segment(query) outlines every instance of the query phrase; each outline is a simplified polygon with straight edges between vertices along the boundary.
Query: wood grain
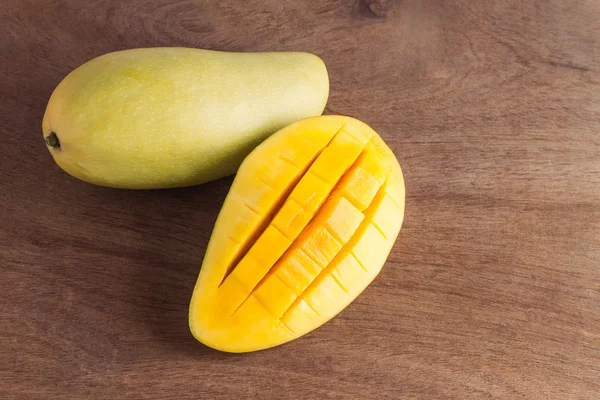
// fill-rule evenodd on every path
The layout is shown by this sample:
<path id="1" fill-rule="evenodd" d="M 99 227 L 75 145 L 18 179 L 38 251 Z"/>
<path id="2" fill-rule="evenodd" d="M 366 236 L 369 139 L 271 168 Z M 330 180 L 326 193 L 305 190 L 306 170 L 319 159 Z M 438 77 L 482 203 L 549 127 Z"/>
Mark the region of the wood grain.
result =
<path id="1" fill-rule="evenodd" d="M 334 0 L 302 1 L 260 0 L 234 1 L 1 0 L 0 9 L 0 399 L 599 399 L 600 387 L 600 4 L 597 0 L 495 1 L 463 0 Z M 245 355 L 220 354 L 194 341 L 187 328 L 187 306 L 213 224 L 232 179 L 228 178 L 199 187 L 162 191 L 129 191 L 100 188 L 72 179 L 55 166 L 43 143 L 40 126 L 45 105 L 54 87 L 69 71 L 94 56 L 121 49 L 153 46 L 184 46 L 234 51 L 299 50 L 314 52 L 325 60 L 331 76 L 331 94 L 327 112 L 351 115 L 371 124 L 392 147 L 404 169 L 408 193 L 405 226 L 381 275 L 352 305 L 325 326 L 298 340 L 271 350 Z"/>

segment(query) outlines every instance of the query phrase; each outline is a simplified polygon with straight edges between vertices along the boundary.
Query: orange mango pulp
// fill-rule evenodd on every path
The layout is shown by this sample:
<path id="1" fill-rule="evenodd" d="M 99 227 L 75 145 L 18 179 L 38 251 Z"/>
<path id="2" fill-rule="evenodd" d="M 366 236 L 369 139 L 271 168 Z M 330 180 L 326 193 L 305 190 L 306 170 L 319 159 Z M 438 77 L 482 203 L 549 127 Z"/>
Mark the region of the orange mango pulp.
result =
<path id="1" fill-rule="evenodd" d="M 405 195 L 403 175 L 396 158 L 377 133 L 365 124 L 353 118 L 341 116 L 320 116 L 299 121 L 277 132 L 254 150 L 241 165 L 217 220 L 190 304 L 189 322 L 192 333 L 200 342 L 219 350 L 231 352 L 248 352 L 272 347 L 297 338 L 317 328 L 341 311 L 362 292 L 380 271 L 399 233 L 403 219 Z"/>

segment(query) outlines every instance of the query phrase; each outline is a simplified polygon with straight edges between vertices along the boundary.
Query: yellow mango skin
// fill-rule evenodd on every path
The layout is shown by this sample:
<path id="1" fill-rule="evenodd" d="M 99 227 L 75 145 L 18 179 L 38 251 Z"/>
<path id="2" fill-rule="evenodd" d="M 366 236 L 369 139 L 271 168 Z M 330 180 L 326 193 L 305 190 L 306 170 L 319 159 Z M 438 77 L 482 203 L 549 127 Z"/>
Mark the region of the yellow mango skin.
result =
<path id="1" fill-rule="evenodd" d="M 190 304 L 189 322 L 191 331 L 197 340 L 215 349 L 228 352 L 249 352 L 273 347 L 297 338 L 317 328 L 336 315 L 358 296 L 379 273 L 400 231 L 404 214 L 405 189 L 401 169 L 394 155 L 376 132 L 358 120 L 343 116 L 321 116 L 301 120 L 278 131 L 255 149 L 242 163 L 216 222 Z"/>
<path id="2" fill-rule="evenodd" d="M 50 99 L 42 123 L 44 139 L 54 133 L 60 142 L 60 148 L 47 146 L 57 164 L 70 175 L 91 183 L 108 187 L 143 189 L 178 187 L 199 184 L 235 173 L 240 164 L 253 148 L 277 130 L 300 119 L 321 114 L 327 101 L 329 88 L 328 77 L 324 63 L 315 55 L 297 52 L 249 53 L 233 53 L 185 48 L 143 48 L 110 53 L 91 60 L 73 71 L 57 86 Z"/>

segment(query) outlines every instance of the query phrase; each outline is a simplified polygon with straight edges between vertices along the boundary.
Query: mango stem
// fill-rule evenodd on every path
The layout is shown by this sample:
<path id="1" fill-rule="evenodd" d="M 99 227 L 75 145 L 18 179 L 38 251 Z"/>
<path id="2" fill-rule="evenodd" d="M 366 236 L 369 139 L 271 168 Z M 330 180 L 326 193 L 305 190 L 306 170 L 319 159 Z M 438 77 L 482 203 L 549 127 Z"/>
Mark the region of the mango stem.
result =
<path id="1" fill-rule="evenodd" d="M 46 136 L 44 139 L 46 143 L 48 146 L 56 149 L 60 149 L 61 145 L 60 146 L 60 141 L 55 132 L 51 132 L 50 135 Z"/>

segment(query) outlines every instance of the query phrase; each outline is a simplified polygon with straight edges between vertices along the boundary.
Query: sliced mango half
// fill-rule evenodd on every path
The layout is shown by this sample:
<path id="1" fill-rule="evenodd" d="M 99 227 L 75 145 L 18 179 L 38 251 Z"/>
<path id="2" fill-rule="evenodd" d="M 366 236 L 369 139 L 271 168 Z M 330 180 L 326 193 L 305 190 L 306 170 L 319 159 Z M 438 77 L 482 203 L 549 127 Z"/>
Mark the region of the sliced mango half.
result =
<path id="1" fill-rule="evenodd" d="M 189 322 L 192 333 L 201 342 L 215 349 L 230 352 L 249 352 L 276 346 L 297 338 L 315 329 L 339 313 L 362 292 L 381 270 L 397 237 L 403 221 L 405 194 L 403 176 L 396 158 L 377 133 L 360 121 L 346 116 L 320 116 L 299 121 L 277 132 L 255 149 L 241 165 L 215 225 L 190 305 Z"/>

